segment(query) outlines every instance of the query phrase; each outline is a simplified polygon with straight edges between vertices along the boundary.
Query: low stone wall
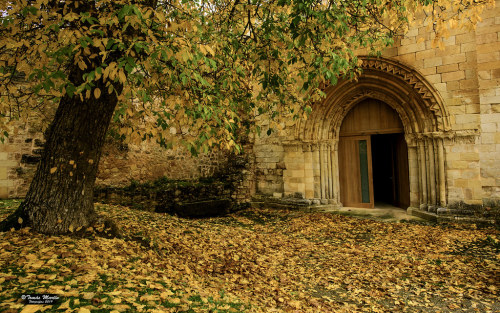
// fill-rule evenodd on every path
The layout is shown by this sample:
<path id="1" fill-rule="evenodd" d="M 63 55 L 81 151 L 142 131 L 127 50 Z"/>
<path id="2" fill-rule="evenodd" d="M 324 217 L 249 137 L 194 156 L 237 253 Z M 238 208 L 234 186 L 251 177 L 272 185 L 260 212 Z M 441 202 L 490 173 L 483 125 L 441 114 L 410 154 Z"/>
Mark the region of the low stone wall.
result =
<path id="1" fill-rule="evenodd" d="M 162 178 L 155 181 L 141 184 L 133 181 L 129 186 L 124 187 L 102 186 L 96 187 L 94 193 L 97 200 L 99 201 L 131 206 L 135 203 L 145 203 L 143 204 L 153 203 L 152 207 L 144 207 L 145 210 L 154 211 L 158 202 L 166 201 L 179 202 L 186 201 L 190 199 L 210 199 L 220 197 L 224 195 L 229 196 L 229 194 L 224 194 L 224 185 L 221 183 L 203 179 L 195 181 L 177 180 L 170 180 L 167 178 Z"/>
<path id="2" fill-rule="evenodd" d="M 253 162 L 249 154 L 242 154 L 238 155 L 228 154 L 226 163 L 222 166 L 212 176 L 199 178 L 195 180 L 174 180 L 163 177 L 152 182 L 140 183 L 135 181 L 124 187 L 103 185 L 97 186 L 94 192 L 95 201 L 106 203 L 123 205 L 142 210 L 174 214 L 185 217 L 198 217 L 220 215 L 249 204 L 252 195 L 253 177 L 252 170 Z"/>
<path id="3" fill-rule="evenodd" d="M 144 183 L 166 177 L 173 180 L 195 180 L 201 177 L 210 177 L 221 171 L 228 161 L 229 154 L 222 151 L 217 151 L 201 154 L 195 157 L 191 155 L 189 151 L 181 147 L 173 149 L 165 149 L 154 143 L 143 142 L 138 144 L 126 144 L 110 139 L 108 139 L 104 147 L 99 165 L 99 169 L 96 184 L 101 185 L 125 187 L 133 181 Z"/>
<path id="4" fill-rule="evenodd" d="M 197 217 L 218 215 L 222 215 L 242 204 L 237 202 L 234 194 L 235 189 L 231 181 L 224 182 L 208 179 L 204 179 L 196 181 L 171 181 L 164 178 L 151 183 L 141 184 L 133 183 L 129 186 L 125 187 L 113 187 L 105 186 L 96 188 L 94 196 L 97 202 L 116 204 L 153 212 L 175 214 L 185 217 Z"/>

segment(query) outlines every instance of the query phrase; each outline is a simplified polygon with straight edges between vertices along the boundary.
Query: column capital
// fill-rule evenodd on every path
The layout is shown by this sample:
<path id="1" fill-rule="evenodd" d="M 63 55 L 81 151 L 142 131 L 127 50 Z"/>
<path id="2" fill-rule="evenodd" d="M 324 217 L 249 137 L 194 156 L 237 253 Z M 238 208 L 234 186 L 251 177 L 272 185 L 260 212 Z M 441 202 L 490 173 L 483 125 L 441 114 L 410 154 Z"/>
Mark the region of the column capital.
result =
<path id="1" fill-rule="evenodd" d="M 309 152 L 313 151 L 314 144 L 310 143 L 306 143 L 302 144 L 302 151 L 305 152 Z"/>

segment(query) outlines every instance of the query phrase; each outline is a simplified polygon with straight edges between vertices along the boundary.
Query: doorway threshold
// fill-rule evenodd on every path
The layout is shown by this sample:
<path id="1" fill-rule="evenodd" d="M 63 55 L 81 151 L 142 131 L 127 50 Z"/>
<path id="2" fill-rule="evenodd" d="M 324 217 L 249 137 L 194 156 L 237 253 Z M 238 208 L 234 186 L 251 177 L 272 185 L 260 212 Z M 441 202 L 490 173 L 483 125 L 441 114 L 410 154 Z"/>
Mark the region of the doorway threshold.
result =
<path id="1" fill-rule="evenodd" d="M 342 208 L 330 208 L 321 210 L 325 212 L 329 212 L 356 217 L 365 218 L 383 221 L 394 222 L 398 222 L 402 220 L 410 220 L 425 221 L 422 218 L 408 214 L 406 210 L 386 203 L 375 203 L 375 208 L 340 207 Z"/>

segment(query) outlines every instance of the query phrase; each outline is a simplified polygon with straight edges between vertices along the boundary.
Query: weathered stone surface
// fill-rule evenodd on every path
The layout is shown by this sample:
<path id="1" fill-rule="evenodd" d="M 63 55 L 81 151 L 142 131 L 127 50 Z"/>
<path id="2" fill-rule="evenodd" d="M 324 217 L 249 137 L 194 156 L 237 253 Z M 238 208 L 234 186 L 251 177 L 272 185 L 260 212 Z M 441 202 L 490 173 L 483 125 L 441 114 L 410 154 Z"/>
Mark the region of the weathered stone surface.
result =
<path id="1" fill-rule="evenodd" d="M 127 187 L 122 188 L 118 187 L 100 187 L 96 189 L 95 194 L 96 201 L 107 203 L 112 203 L 131 207 L 143 210 L 152 211 L 160 213 L 168 213 L 173 214 L 177 213 L 182 204 L 209 201 L 217 201 L 223 199 L 229 199 L 234 191 L 230 185 L 215 181 L 194 182 L 186 181 L 169 181 L 164 179 L 151 184 L 133 184 Z M 195 215 L 192 211 L 194 207 L 190 207 L 190 215 Z M 200 213 L 201 216 L 206 213 Z"/>
<path id="2" fill-rule="evenodd" d="M 180 216 L 207 216 L 227 213 L 229 209 L 234 209 L 246 205 L 253 187 L 248 181 L 252 174 L 252 163 L 247 154 L 229 155 L 224 166 L 211 177 L 200 178 L 196 180 L 172 180 L 164 177 L 152 182 L 144 183 L 133 182 L 129 186 L 123 187 L 98 186 L 95 191 L 95 199 L 100 202 L 124 205 L 144 210 L 153 211 L 160 213 L 178 214 Z M 203 211 L 203 206 L 196 203 L 206 203 L 207 209 Z M 201 212 L 196 212 L 197 207 Z M 185 208 L 186 213 L 182 213 Z"/>
<path id="3" fill-rule="evenodd" d="M 222 216 L 229 213 L 230 209 L 232 205 L 232 201 L 228 199 L 216 199 L 214 200 L 208 200 L 192 202 L 181 202 L 175 204 L 171 213 L 178 215 L 179 217 L 192 218 L 212 217 L 217 216 Z"/>
<path id="4" fill-rule="evenodd" d="M 218 182 L 198 183 L 191 184 L 187 182 L 185 183 L 176 184 L 169 186 L 163 186 L 158 190 L 156 192 L 155 199 L 157 203 L 155 208 L 155 212 L 166 213 L 175 213 L 179 210 L 176 209 L 180 203 L 186 203 L 204 201 L 209 201 L 231 197 L 231 185 Z"/>
<path id="5" fill-rule="evenodd" d="M 35 147 L 44 147 L 44 141 L 41 139 L 35 139 L 34 144 L 35 142 Z"/>
<path id="6" fill-rule="evenodd" d="M 38 164 L 41 158 L 39 155 L 35 155 L 23 154 L 20 162 L 26 164 Z"/>

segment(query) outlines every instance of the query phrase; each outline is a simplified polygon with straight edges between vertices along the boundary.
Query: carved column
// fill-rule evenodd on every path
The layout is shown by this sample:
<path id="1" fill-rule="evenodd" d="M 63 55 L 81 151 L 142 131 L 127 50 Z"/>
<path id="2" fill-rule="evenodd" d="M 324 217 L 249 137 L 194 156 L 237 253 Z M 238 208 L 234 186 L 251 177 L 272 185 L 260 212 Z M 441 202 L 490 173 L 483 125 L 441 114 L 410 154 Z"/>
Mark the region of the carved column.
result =
<path id="1" fill-rule="evenodd" d="M 327 195 L 328 193 L 328 199 L 332 199 L 333 197 L 333 181 L 332 172 L 331 155 L 330 150 L 331 152 L 330 144 L 326 144 L 325 147 L 325 153 L 327 161 L 326 167 L 327 171 L 328 189 Z"/>
<path id="2" fill-rule="evenodd" d="M 425 148 L 424 143 L 422 140 L 418 140 L 418 152 L 419 174 L 419 183 L 420 201 L 420 205 L 421 207 L 426 205 L 427 203 L 427 172 L 425 158 L 426 160 L 425 153 Z"/>
<path id="3" fill-rule="evenodd" d="M 315 143 L 312 147 L 312 154 L 314 185 L 314 198 L 321 198 L 321 179 L 320 158 L 320 152 L 319 145 Z"/>
<path id="4" fill-rule="evenodd" d="M 410 206 L 413 207 L 418 208 L 420 204 L 420 187 L 419 168 L 418 147 L 416 139 L 413 135 L 406 134 L 405 139 L 407 143 L 408 151 L 408 163 L 410 191 Z"/>
<path id="5" fill-rule="evenodd" d="M 313 155 L 312 148 L 310 144 L 305 144 L 303 145 L 304 157 L 304 172 L 305 194 L 305 198 L 310 199 L 314 198 L 314 180 L 313 159 Z"/>
<path id="6" fill-rule="evenodd" d="M 326 162 L 323 144 L 319 144 L 320 165 L 321 187 L 321 199 L 327 199 L 327 187 L 326 189 L 327 183 L 327 177 L 325 167 Z"/>
<path id="7" fill-rule="evenodd" d="M 338 141 L 336 141 L 331 143 L 330 148 L 331 169 L 332 183 L 332 198 L 334 203 L 338 203 L 339 201 L 339 181 L 338 164 L 337 147 Z"/>
<path id="8" fill-rule="evenodd" d="M 434 161 L 433 146 L 432 139 L 424 138 L 424 147 L 426 175 L 427 195 L 427 200 L 426 204 L 431 205 L 435 204 L 435 198 L 436 196 L 434 174 L 435 176 L 434 167 Z"/>
<path id="9" fill-rule="evenodd" d="M 428 160 L 427 164 L 428 172 L 429 193 L 430 197 L 429 196 L 428 203 L 434 205 L 438 204 L 437 203 L 436 198 L 437 195 L 436 190 L 436 175 L 435 160 L 434 145 L 434 141 L 431 137 L 425 142 L 427 142 L 427 146 Z"/>
<path id="10" fill-rule="evenodd" d="M 327 151 L 328 149 L 327 144 L 323 143 L 321 145 L 321 153 L 322 159 L 321 168 L 321 172 L 324 178 L 322 180 L 324 185 L 321 190 L 324 190 L 324 194 L 321 199 L 329 199 L 330 197 L 329 180 L 328 159 L 328 155 Z"/>
<path id="11" fill-rule="evenodd" d="M 446 196 L 446 189 L 445 170 L 444 149 L 443 144 L 443 140 L 444 139 L 441 138 L 437 139 L 438 149 L 438 153 L 439 185 L 439 202 L 440 206 L 444 207 L 447 205 Z"/>

